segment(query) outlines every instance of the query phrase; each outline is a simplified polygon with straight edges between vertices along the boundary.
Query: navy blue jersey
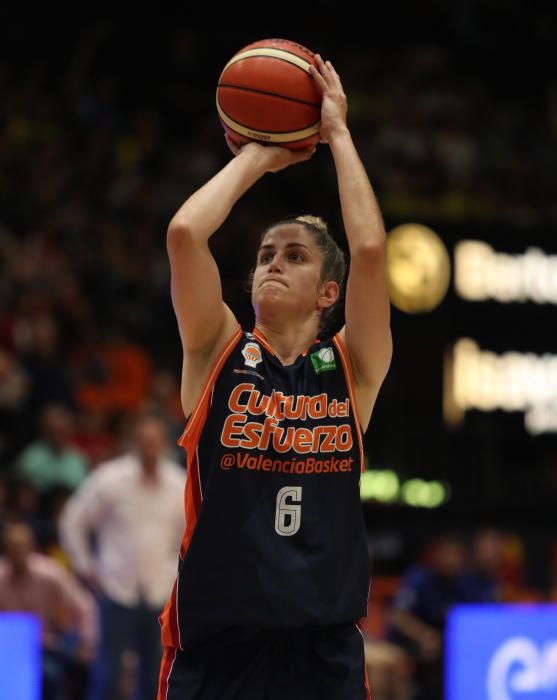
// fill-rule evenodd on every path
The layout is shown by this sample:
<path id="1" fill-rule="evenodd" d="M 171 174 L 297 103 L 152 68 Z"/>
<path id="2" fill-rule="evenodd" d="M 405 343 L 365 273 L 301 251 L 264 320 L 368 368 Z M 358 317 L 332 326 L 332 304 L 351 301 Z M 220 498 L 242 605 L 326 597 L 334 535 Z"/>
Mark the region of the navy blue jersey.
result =
<path id="1" fill-rule="evenodd" d="M 370 581 L 366 532 L 359 492 L 361 473 L 365 470 L 362 445 L 362 431 L 354 396 L 355 387 L 347 352 L 338 333 L 330 339 L 316 339 L 291 365 L 283 366 L 259 328 L 250 333 L 239 327 L 216 359 L 178 443 L 186 449 L 187 473 L 185 492 L 186 526 L 173 590 L 160 617 L 163 645 L 182 648 L 193 629 L 234 625 L 286 628 L 354 621 L 366 616 Z"/>

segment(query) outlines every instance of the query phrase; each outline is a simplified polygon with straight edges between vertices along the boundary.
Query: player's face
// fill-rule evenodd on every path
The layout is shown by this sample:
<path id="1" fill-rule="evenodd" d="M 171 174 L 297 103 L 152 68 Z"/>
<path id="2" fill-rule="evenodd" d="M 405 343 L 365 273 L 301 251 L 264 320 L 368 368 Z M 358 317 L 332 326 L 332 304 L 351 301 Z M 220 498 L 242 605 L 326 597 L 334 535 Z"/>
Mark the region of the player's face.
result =
<path id="1" fill-rule="evenodd" d="M 258 317 L 262 306 L 278 308 L 282 306 L 297 314 L 301 312 L 311 313 L 316 307 L 323 255 L 313 241 L 313 237 L 303 226 L 296 224 L 285 224 L 271 229 L 265 237 L 258 251 L 252 286 L 252 301 Z"/>

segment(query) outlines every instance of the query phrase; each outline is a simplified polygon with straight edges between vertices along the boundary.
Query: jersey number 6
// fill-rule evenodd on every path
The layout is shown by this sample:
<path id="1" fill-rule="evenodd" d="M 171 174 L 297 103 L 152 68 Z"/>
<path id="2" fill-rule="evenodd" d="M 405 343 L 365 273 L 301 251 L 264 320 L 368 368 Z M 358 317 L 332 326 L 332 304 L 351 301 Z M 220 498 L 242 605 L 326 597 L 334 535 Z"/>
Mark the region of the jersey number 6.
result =
<path id="1" fill-rule="evenodd" d="M 275 529 L 278 534 L 284 536 L 289 536 L 294 534 L 300 529 L 302 486 L 285 486 L 280 489 L 277 495 L 275 521 Z M 287 503 L 287 499 L 293 500 Z"/>

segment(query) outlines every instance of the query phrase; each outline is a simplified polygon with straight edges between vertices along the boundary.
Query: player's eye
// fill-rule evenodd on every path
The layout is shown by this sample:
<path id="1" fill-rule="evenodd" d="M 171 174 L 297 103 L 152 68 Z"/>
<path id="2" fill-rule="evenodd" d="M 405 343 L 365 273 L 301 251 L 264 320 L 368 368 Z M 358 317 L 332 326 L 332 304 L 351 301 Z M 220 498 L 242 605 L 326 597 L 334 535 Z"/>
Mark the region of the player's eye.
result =
<path id="1" fill-rule="evenodd" d="M 268 259 L 272 259 L 273 255 L 269 253 L 265 253 L 260 255 L 259 259 L 259 263 L 264 264 Z M 303 255 L 298 252 L 294 252 L 289 254 L 289 258 L 294 259 L 301 261 L 305 260 L 304 259 Z"/>

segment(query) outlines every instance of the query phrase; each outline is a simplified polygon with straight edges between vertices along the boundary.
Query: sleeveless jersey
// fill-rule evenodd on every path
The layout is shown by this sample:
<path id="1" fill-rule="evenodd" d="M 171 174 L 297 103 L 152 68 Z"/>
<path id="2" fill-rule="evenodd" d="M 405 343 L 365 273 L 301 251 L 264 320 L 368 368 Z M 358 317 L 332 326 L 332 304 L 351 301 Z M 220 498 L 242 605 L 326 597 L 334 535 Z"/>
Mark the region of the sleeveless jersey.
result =
<path id="1" fill-rule="evenodd" d="M 163 646 L 183 648 L 200 630 L 230 626 L 296 627 L 354 621 L 366 616 L 370 582 L 366 531 L 359 491 L 361 473 L 365 470 L 362 443 L 363 434 L 355 401 L 355 386 L 346 349 L 338 333 L 324 341 L 317 338 L 291 365 L 283 365 L 258 327 L 251 334 L 239 327 L 216 359 L 178 443 L 186 449 L 187 473 L 185 492 L 186 525 L 173 589 L 159 618 Z"/>

